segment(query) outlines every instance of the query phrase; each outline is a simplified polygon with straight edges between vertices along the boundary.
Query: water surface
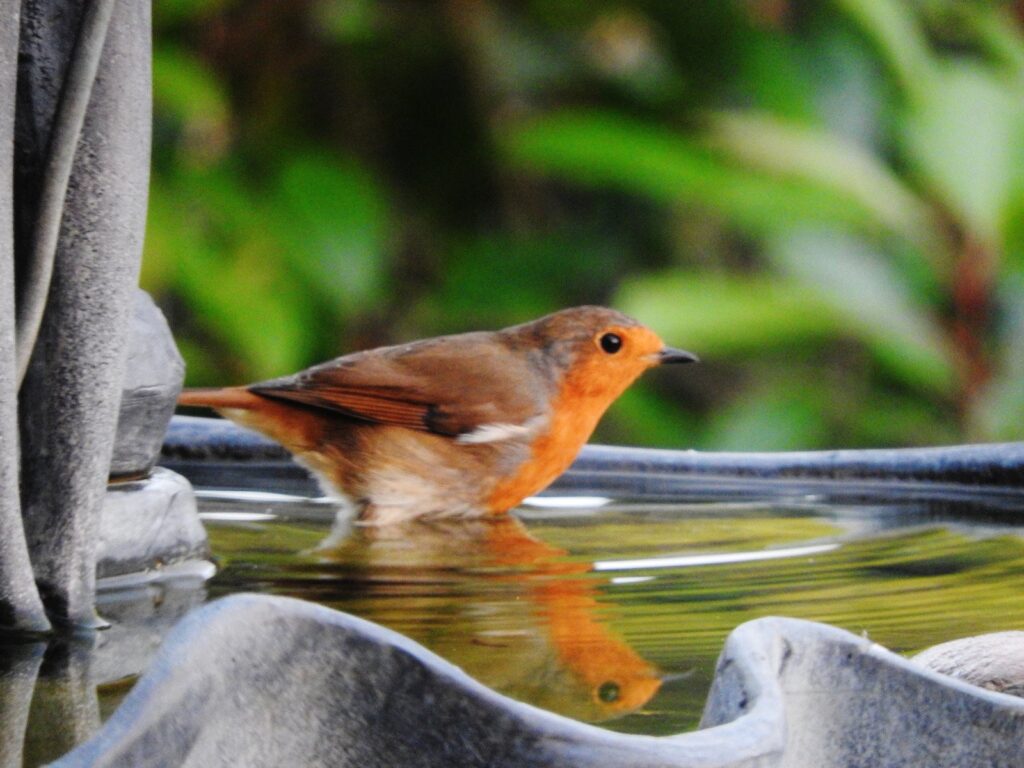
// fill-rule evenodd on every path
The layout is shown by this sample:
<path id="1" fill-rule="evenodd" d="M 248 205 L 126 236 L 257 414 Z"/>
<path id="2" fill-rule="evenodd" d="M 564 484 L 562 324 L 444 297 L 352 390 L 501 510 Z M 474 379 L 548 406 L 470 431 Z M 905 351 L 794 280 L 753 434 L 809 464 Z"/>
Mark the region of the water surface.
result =
<path id="1" fill-rule="evenodd" d="M 40 765 L 89 737 L 127 694 L 172 625 L 202 602 L 239 591 L 295 596 L 354 614 L 406 634 L 506 695 L 611 729 L 658 736 L 696 728 L 723 641 L 736 625 L 762 616 L 781 615 L 827 622 L 870 638 L 898 652 L 911 652 L 955 637 L 1024 627 L 1024 541 L 1020 524 L 1024 495 L 1005 492 L 979 493 L 899 485 L 888 495 L 860 489 L 757 494 L 755 485 L 702 483 L 700 489 L 660 502 L 558 496 L 544 499 L 499 522 L 450 521 L 381 528 L 335 526 L 333 506 L 322 501 L 262 493 L 200 491 L 200 508 L 218 567 L 200 563 L 171 566 L 155 574 L 102 582 L 97 603 L 112 627 L 95 635 L 52 642 L 8 642 L 0 651 L 0 765 Z"/>
<path id="2" fill-rule="evenodd" d="M 410 636 L 497 690 L 530 703 L 618 730 L 652 734 L 676 733 L 696 726 L 725 636 L 741 622 L 773 614 L 830 622 L 904 653 L 968 634 L 1024 627 L 1024 602 L 1018 593 L 1024 570 L 1024 545 L 1019 527 L 1006 522 L 1006 499 L 951 498 L 939 505 L 914 499 L 844 503 L 811 494 L 789 499 L 660 503 L 561 498 L 544 502 L 555 507 L 528 507 L 504 522 L 457 521 L 332 531 L 332 507 L 307 501 L 239 501 L 221 497 L 203 499 L 202 511 L 221 569 L 208 586 L 210 598 L 246 589 L 298 597 L 364 617 Z"/>

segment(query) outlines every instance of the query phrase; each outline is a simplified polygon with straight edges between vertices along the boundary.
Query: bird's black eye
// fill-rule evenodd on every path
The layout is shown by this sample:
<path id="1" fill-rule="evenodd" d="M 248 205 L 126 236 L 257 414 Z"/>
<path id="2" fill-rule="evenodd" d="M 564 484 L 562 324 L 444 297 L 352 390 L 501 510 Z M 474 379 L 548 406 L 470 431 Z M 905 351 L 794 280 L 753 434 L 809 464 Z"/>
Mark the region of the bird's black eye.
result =
<path id="1" fill-rule="evenodd" d="M 614 333 L 606 333 L 600 337 L 600 345 L 603 351 L 609 354 L 615 354 L 622 348 L 622 340 L 620 336 Z"/>
<path id="2" fill-rule="evenodd" d="M 607 681 L 600 686 L 597 693 L 600 700 L 605 703 L 613 703 L 619 699 L 620 693 L 620 687 L 615 681 Z"/>

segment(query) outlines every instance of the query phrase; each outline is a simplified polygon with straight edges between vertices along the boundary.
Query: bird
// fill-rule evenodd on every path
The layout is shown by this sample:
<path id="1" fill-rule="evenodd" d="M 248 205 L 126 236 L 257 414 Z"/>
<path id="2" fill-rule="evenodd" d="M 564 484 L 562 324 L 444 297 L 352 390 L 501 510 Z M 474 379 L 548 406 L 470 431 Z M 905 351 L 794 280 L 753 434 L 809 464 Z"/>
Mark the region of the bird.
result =
<path id="1" fill-rule="evenodd" d="M 599 306 L 579 306 L 496 331 L 479 331 L 439 337 L 352 353 L 287 376 L 245 386 L 185 389 L 177 404 L 212 408 L 224 417 L 278 441 L 318 479 L 325 494 L 337 500 L 362 525 L 385 525 L 418 519 L 501 515 L 548 486 L 569 467 L 606 410 L 645 370 L 663 364 L 697 362 L 696 354 L 666 346 L 654 331 L 619 311 Z"/>

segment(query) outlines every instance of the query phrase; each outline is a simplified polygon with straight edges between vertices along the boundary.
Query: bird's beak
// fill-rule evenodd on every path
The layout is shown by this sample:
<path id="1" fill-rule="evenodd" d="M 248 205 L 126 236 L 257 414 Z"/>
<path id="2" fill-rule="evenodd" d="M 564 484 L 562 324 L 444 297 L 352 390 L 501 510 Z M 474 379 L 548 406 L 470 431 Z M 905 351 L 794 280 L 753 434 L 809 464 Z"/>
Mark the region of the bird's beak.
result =
<path id="1" fill-rule="evenodd" d="M 665 347 L 656 355 L 658 364 L 683 363 L 690 363 L 699 362 L 699 358 L 694 354 L 687 351 L 669 347 Z"/>

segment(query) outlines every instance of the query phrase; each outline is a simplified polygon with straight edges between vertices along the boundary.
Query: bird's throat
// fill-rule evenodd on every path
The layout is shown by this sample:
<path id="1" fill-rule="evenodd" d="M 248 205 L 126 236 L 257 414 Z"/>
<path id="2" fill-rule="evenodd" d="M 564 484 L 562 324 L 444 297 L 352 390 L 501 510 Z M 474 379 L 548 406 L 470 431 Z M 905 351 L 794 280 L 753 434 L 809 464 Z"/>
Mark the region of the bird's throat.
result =
<path id="1" fill-rule="evenodd" d="M 622 390 L 612 393 L 606 388 L 596 388 L 582 376 L 567 376 L 558 394 L 551 403 L 551 415 L 548 429 L 538 435 L 531 445 L 530 455 L 514 474 L 498 483 L 487 500 L 488 510 L 494 513 L 505 512 L 548 486 L 572 464 L 582 447 L 589 439 L 603 414 Z"/>

